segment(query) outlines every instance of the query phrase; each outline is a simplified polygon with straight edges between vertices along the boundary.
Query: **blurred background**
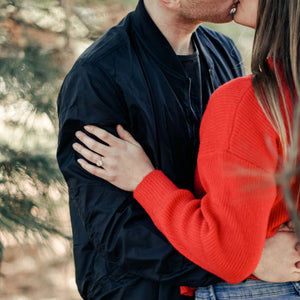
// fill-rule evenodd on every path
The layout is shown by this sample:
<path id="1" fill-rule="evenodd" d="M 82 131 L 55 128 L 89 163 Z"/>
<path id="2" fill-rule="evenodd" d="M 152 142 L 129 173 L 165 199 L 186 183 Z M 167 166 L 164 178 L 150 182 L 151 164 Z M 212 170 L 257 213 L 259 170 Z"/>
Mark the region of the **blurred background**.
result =
<path id="1" fill-rule="evenodd" d="M 2 261 L 0 272 L 0 300 L 76 300 L 80 299 L 75 285 L 70 226 L 66 187 L 57 165 L 55 157 L 58 126 L 56 111 L 56 98 L 64 77 L 76 59 L 91 43 L 102 35 L 107 29 L 116 24 L 135 7 L 138 0 L 0 0 L 0 185 L 0 257 Z M 253 38 L 253 30 L 233 24 L 219 25 L 204 24 L 230 36 L 241 51 L 248 74 Z"/>

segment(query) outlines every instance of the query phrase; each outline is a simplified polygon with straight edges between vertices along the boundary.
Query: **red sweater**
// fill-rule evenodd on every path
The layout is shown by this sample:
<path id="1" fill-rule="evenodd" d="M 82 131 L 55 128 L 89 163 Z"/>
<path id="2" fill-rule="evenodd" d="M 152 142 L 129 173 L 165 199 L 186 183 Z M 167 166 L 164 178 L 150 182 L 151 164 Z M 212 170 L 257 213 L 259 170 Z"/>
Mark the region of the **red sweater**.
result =
<path id="1" fill-rule="evenodd" d="M 274 174 L 279 170 L 280 153 L 278 136 L 257 102 L 252 85 L 252 78 L 248 76 L 234 80 L 222 86 L 212 95 L 202 121 L 200 131 L 200 143 L 195 180 L 195 194 L 197 198 L 188 190 L 179 189 L 160 170 L 155 170 L 145 177 L 134 192 L 134 197 L 144 208 L 150 216 L 159 230 L 166 236 L 173 246 L 187 258 L 208 271 L 215 274 L 229 283 L 238 283 L 249 277 L 255 269 L 260 259 L 263 250 L 265 239 L 275 234 L 281 224 L 289 220 L 280 189 L 275 185 Z"/>

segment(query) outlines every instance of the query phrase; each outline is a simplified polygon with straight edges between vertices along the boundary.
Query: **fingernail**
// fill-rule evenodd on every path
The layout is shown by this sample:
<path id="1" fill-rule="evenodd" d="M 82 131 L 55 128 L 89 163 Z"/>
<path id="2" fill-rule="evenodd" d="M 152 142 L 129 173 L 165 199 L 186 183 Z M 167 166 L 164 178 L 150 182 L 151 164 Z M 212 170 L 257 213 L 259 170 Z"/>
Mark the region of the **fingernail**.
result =
<path id="1" fill-rule="evenodd" d="M 76 143 L 72 144 L 73 149 L 76 149 L 74 150 L 78 149 L 78 145 L 79 144 Z"/>
<path id="2" fill-rule="evenodd" d="M 82 161 L 79 159 L 76 161 L 81 165 L 82 165 Z"/>

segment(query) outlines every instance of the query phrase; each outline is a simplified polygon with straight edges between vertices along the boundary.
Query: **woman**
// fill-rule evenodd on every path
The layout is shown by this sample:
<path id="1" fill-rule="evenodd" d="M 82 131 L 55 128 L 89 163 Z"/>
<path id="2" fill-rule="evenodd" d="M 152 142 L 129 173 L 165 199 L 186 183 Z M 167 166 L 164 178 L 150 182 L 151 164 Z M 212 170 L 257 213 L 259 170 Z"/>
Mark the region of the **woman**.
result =
<path id="1" fill-rule="evenodd" d="M 108 181 L 124 190 L 133 191 L 136 199 L 145 209 L 155 223 L 177 250 L 198 265 L 222 278 L 227 282 L 204 288 L 198 288 L 195 299 L 300 299 L 300 283 L 267 283 L 252 279 L 263 251 L 265 239 L 273 236 L 280 226 L 289 220 L 280 188 L 276 184 L 276 175 L 287 160 L 292 159 L 289 150 L 294 145 L 299 145 L 299 140 L 292 133 L 292 128 L 296 121 L 293 117 L 300 93 L 300 0 L 240 0 L 234 19 L 238 23 L 256 28 L 252 62 L 252 75 L 234 80 L 218 89 L 211 97 L 202 121 L 200 131 L 200 145 L 195 176 L 195 197 L 191 192 L 177 188 L 162 172 L 155 169 L 139 144 L 119 125 L 117 129 L 121 140 L 94 126 L 86 126 L 85 129 L 104 141 L 107 145 L 96 143 L 79 131 L 76 136 L 92 150 L 90 151 L 76 143 L 73 148 L 98 167 L 82 159 L 78 160 L 82 167 L 91 173 Z M 294 198 L 299 197 L 299 178 L 293 182 Z M 295 155 L 294 164 L 299 159 Z"/>

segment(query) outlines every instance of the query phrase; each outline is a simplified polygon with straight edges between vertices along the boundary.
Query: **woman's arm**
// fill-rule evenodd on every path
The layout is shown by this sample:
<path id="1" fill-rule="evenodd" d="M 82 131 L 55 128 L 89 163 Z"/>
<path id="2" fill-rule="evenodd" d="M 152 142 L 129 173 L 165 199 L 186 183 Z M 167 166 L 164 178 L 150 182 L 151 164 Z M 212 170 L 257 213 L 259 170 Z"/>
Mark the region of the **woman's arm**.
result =
<path id="1" fill-rule="evenodd" d="M 270 213 L 276 197 L 277 190 L 274 180 L 274 176 L 277 164 L 277 158 L 274 154 L 275 140 L 271 141 L 264 139 L 272 136 L 273 132 L 265 121 L 263 114 L 257 114 L 257 106 L 253 112 L 238 112 L 240 97 L 235 105 L 229 103 L 227 111 L 222 108 L 221 112 L 210 107 L 203 122 L 201 140 L 196 177 L 201 184 L 203 194 L 201 199 L 196 199 L 194 195 L 188 191 L 177 188 L 162 172 L 153 170 L 139 145 L 135 144 L 127 132 L 118 129 L 118 133 L 125 141 L 110 139 L 106 133 L 100 130 L 97 135 L 94 127 L 90 132 L 94 133 L 109 146 L 102 146 L 96 152 L 100 153 L 103 157 L 96 156 L 90 153 L 88 159 L 95 164 L 102 159 L 103 169 L 93 166 L 84 161 L 79 161 L 85 169 L 97 176 L 101 177 L 122 188 L 129 190 L 135 189 L 135 197 L 146 210 L 157 226 L 177 249 L 188 258 L 207 270 L 232 283 L 240 282 L 251 274 L 257 266 L 264 247 Z M 79 139 L 95 151 L 92 141 L 86 136 L 79 134 Z M 294 265 L 289 270 L 299 277 L 298 271 Z M 229 121 L 238 117 L 238 122 L 234 125 Z M 76 146 L 78 151 L 84 154 L 84 148 Z M 261 147 L 268 151 L 261 152 Z"/>
<path id="2" fill-rule="evenodd" d="M 97 163 L 98 159 L 102 158 L 105 163 L 105 157 L 99 155 L 99 153 L 106 154 L 106 161 L 111 161 L 102 170 L 82 159 L 80 161 L 83 168 L 97 176 L 109 179 L 114 179 L 110 182 L 127 190 L 133 190 L 141 180 L 154 169 L 146 155 L 139 144 L 132 138 L 130 134 L 119 126 L 117 131 L 123 140 L 119 139 L 103 130 L 93 126 L 88 126 L 87 129 L 90 133 L 105 141 L 109 146 L 104 145 L 99 143 L 82 133 L 77 134 L 78 138 L 93 151 L 89 150 L 78 143 L 75 147 L 83 156 L 91 162 Z M 263 254 L 255 271 L 254 275 L 263 280 L 276 282 L 287 281 L 296 281 L 300 279 L 299 272 L 295 265 L 300 259 L 299 253 L 295 248 L 297 240 L 291 229 L 287 230 L 291 232 L 286 232 L 282 229 L 276 235 L 265 241 Z M 154 220 L 161 218 L 160 214 L 148 209 L 148 212 L 152 215 Z M 189 246 L 194 247 L 189 242 L 189 238 L 185 235 L 186 229 L 183 233 L 183 239 L 187 242 Z M 187 193 L 188 199 L 198 201 L 188 191 L 184 191 Z M 187 256 L 187 251 L 190 252 L 190 247 L 183 249 L 180 247 L 182 253 Z M 175 244 L 181 243 L 176 235 L 183 232 L 179 230 L 175 235 Z M 132 176 L 135 173 L 141 173 L 140 178 Z M 165 227 L 170 229 L 171 223 L 167 221 Z M 116 170 L 109 168 L 114 165 L 118 166 Z M 162 224 L 161 229 L 164 233 L 164 227 Z M 141 201 L 144 196 L 138 197 Z M 116 155 L 110 155 L 113 153 L 119 153 Z M 182 225 L 175 225 L 176 228 Z M 166 202 L 166 199 L 160 199 Z M 164 184 L 169 184 L 169 181 Z M 171 230 L 167 229 L 168 233 Z"/>

